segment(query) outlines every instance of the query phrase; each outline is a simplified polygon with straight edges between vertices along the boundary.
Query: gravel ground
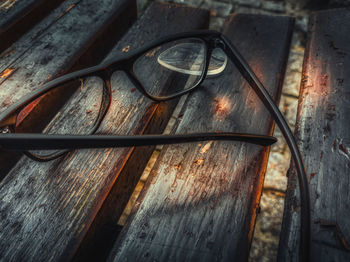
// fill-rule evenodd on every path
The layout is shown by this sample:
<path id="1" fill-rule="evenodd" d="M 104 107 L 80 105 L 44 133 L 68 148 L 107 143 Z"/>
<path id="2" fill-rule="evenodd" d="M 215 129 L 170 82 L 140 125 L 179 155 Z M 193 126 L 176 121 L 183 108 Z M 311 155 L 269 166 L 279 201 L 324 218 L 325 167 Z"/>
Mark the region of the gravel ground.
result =
<path id="1" fill-rule="evenodd" d="M 302 0 L 219 0 L 215 1 L 211 0 L 170 0 L 166 2 L 172 2 L 184 4 L 190 6 L 211 10 L 210 29 L 221 31 L 223 23 L 226 17 L 232 13 L 270 14 L 273 15 L 290 15 L 296 17 L 296 23 L 293 36 L 282 93 L 280 104 L 280 109 L 285 116 L 290 126 L 294 129 L 301 76 L 301 71 L 303 59 L 307 26 L 307 16 L 308 12 L 296 9 L 295 3 Z M 279 140 L 271 149 L 260 205 L 260 211 L 258 215 L 253 239 L 251 249 L 249 261 L 253 262 L 258 261 L 274 261 L 276 260 L 279 237 L 283 213 L 283 209 L 285 193 L 287 182 L 286 174 L 289 167 L 290 159 L 290 153 L 279 129 L 276 128 L 274 134 Z M 150 164 L 144 173 L 126 210 L 119 223 L 123 225 L 131 209 L 148 176 L 148 172 L 151 168 L 153 164 Z M 138 5 L 139 15 L 145 9 L 152 0 L 138 0 Z M 153 163 L 161 148 L 159 147 L 154 154 Z"/>

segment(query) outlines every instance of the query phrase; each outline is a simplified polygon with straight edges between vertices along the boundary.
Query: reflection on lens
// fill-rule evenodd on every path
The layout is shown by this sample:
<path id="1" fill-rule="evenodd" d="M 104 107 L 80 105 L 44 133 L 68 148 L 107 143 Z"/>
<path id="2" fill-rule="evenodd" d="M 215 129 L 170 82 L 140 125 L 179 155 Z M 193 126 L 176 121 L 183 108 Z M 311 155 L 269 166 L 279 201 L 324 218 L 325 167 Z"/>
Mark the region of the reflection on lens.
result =
<path id="1" fill-rule="evenodd" d="M 225 68 L 227 64 L 227 57 L 225 53 L 223 52 L 221 48 L 215 48 L 212 52 L 209 63 L 207 75 L 215 75 L 221 73 Z"/>
<path id="2" fill-rule="evenodd" d="M 197 44 L 189 43 L 182 43 L 174 46 L 168 49 L 161 53 L 158 57 L 158 63 L 167 68 L 174 71 L 186 74 L 201 76 L 202 72 L 202 68 L 204 59 L 204 49 L 199 49 Z M 215 75 L 221 73 L 225 69 L 227 62 L 227 57 L 225 53 L 219 48 L 215 48 L 212 52 L 208 69 L 207 75 Z"/>
<path id="3" fill-rule="evenodd" d="M 16 132 L 55 134 L 68 134 L 72 135 L 81 134 L 90 134 L 94 128 L 98 118 L 103 98 L 103 80 L 97 77 L 90 77 L 86 79 L 78 79 L 65 84 L 56 88 L 40 97 L 29 104 L 18 115 L 16 127 Z M 29 152 L 36 156 L 43 157 L 48 157 L 59 152 L 55 150 L 37 150 Z"/>
<path id="4" fill-rule="evenodd" d="M 154 96 L 170 96 L 185 90 L 195 87 L 200 81 L 205 67 L 206 55 L 206 47 L 204 42 L 200 39 L 190 38 L 167 43 L 150 50 L 139 58 L 136 61 L 133 68 L 135 74 L 138 79 L 147 92 Z"/>
<path id="5" fill-rule="evenodd" d="M 197 43 L 182 43 L 174 46 L 166 50 L 159 55 L 157 59 L 158 63 L 167 68 L 174 71 L 182 73 L 200 76 L 202 74 L 202 70 L 204 58 L 204 48 L 200 48 Z"/>

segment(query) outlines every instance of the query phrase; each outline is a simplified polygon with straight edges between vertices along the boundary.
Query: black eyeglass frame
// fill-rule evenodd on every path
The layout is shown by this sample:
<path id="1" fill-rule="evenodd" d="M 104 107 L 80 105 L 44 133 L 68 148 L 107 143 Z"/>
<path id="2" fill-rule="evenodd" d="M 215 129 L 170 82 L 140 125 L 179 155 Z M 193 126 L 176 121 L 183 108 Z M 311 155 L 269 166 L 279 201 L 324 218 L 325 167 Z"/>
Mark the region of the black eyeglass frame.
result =
<path id="1" fill-rule="evenodd" d="M 221 33 L 209 30 L 200 30 L 171 35 L 151 42 L 143 47 L 120 55 L 117 59 L 113 58 L 98 65 L 67 74 L 57 78 L 45 84 L 33 93 L 23 98 L 0 114 L 0 128 L 15 126 L 18 113 L 35 99 L 71 80 L 95 76 L 101 77 L 104 81 L 104 89 L 105 95 L 96 121 L 89 135 L 80 136 L 32 134 L 0 134 L 0 148 L 8 150 L 60 149 L 66 145 L 72 148 L 86 148 L 136 146 L 179 143 L 209 140 L 238 140 L 265 146 L 273 144 L 277 140 L 273 137 L 261 135 L 233 133 L 212 133 L 181 135 L 167 135 L 115 136 L 99 136 L 93 135 L 101 123 L 111 103 L 111 93 L 110 78 L 114 71 L 124 71 L 138 90 L 144 95 L 154 101 L 166 101 L 184 95 L 198 88 L 206 77 L 212 51 L 216 48 L 221 48 L 228 57 L 234 64 L 258 96 L 270 113 L 280 129 L 290 149 L 297 171 L 300 190 L 301 202 L 300 260 L 308 262 L 310 255 L 311 229 L 310 224 L 310 201 L 308 181 L 304 164 L 293 134 L 278 107 L 263 85 L 242 56 L 230 41 Z M 170 96 L 158 97 L 148 93 L 137 78 L 133 71 L 134 62 L 142 55 L 156 47 L 169 42 L 188 38 L 202 39 L 206 46 L 205 66 L 199 81 L 193 87 L 178 92 Z M 36 160 L 47 161 L 36 157 L 29 152 L 24 152 L 30 157 Z M 52 159 L 62 156 L 70 150 L 64 150 L 57 154 Z"/>

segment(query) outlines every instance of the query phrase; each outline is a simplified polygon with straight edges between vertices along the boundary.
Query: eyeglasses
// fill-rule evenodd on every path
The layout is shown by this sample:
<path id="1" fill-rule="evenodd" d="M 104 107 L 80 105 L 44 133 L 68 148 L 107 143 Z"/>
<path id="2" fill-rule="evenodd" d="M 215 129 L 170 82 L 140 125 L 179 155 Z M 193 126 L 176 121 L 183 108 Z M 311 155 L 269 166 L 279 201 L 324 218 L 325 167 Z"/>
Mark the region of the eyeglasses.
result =
<path id="1" fill-rule="evenodd" d="M 208 140 L 229 140 L 242 141 L 265 146 L 270 145 L 277 141 L 275 137 L 262 135 L 235 133 L 197 133 L 182 135 L 155 135 L 121 136 L 94 135 L 107 112 L 112 99 L 111 82 L 112 74 L 117 71 L 123 72 L 139 91 L 145 96 L 154 101 L 166 101 L 186 94 L 198 88 L 207 76 L 220 74 L 225 68 L 228 58 L 235 65 L 266 107 L 278 125 L 291 151 L 298 175 L 301 198 L 301 247 L 300 256 L 303 261 L 307 261 L 309 257 L 310 235 L 310 205 L 308 183 L 305 169 L 300 152 L 290 129 L 279 109 L 267 91 L 244 59 L 229 40 L 219 32 L 211 31 L 194 31 L 166 37 L 155 41 L 137 50 L 123 53 L 119 58 L 109 60 L 99 65 L 74 72 L 60 77 L 43 85 L 34 93 L 22 99 L 0 114 L 0 127 L 4 131 L 0 136 L 0 148 L 7 150 L 18 150 L 22 151 L 31 158 L 38 161 L 47 161 L 58 158 L 73 149 L 88 148 L 123 147 L 180 143 Z M 43 131 L 44 134 L 24 134 L 16 133 L 16 128 L 30 107 L 38 101 L 43 101 L 58 96 L 67 96 L 68 100 Z M 82 125 L 75 125 L 69 120 L 71 115 L 78 114 L 84 111 L 88 116 L 88 120 Z M 46 150 L 40 153 L 36 150 Z M 75 91 L 80 88 L 80 92 Z"/>

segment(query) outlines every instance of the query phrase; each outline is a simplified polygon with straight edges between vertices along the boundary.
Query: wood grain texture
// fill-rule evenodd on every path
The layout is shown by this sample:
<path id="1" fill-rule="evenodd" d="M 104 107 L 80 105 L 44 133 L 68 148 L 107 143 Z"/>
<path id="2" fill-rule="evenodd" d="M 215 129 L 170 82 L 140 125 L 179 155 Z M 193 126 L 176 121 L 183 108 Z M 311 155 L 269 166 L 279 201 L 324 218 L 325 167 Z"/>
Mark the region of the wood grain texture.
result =
<path id="1" fill-rule="evenodd" d="M 93 42 L 101 32 L 110 23 L 112 18 L 123 10 L 127 1 L 122 0 L 118 1 L 105 0 L 99 3 L 97 9 L 93 0 L 89 1 L 67 1 L 65 4 L 66 9 L 61 10 L 59 17 L 55 17 L 55 13 L 50 17 L 50 21 L 45 20 L 44 23 L 49 27 L 42 29 L 42 25 L 32 29 L 37 33 L 34 38 L 30 37 L 24 39 L 22 43 L 16 45 L 21 46 L 23 44 L 28 47 L 13 51 L 1 58 L 1 66 L 0 71 L 3 72 L 7 69 L 11 69 L 12 73 L 4 77 L 0 78 L 0 83 L 1 89 L 0 94 L 1 112 L 19 99 L 37 88 L 39 85 L 56 76 L 67 72 L 77 61 L 84 52 Z"/>
<path id="2" fill-rule="evenodd" d="M 0 112 L 1 112 L 24 96 L 35 90 L 43 83 L 59 75 L 66 73 L 71 70 L 96 64 L 107 54 L 113 44 L 129 26 L 136 16 L 136 6 L 135 1 L 120 0 L 116 1 L 108 0 L 100 1 L 97 9 L 95 1 L 67 0 L 47 17 L 8 49 L 0 55 Z M 4 177 L 9 168 L 8 161 L 3 161 L 0 165 L 0 178 Z M 36 127 L 35 119 L 31 119 L 25 124 L 27 128 L 31 125 Z M 7 157 L 0 152 L 2 159 Z"/>
<path id="3" fill-rule="evenodd" d="M 350 161 L 350 123 L 349 119 L 350 111 L 350 37 L 349 33 L 350 21 L 350 11 L 340 9 L 316 13 L 310 17 L 309 26 L 309 35 L 303 69 L 303 77 L 301 87 L 295 134 L 302 152 L 309 177 L 311 200 L 312 233 L 311 254 L 311 261 L 350 261 L 350 255 L 350 195 L 349 191 Z M 300 228 L 300 200 L 296 173 L 292 165 L 288 174 L 288 185 L 279 251 L 279 261 L 298 261 L 299 232 Z"/>
<path id="4" fill-rule="evenodd" d="M 164 147 L 138 200 L 131 217 L 122 231 L 110 256 L 110 261 L 243 261 L 247 260 L 268 157 L 269 148 L 239 143 L 222 142 L 213 142 L 173 145 Z M 271 134 L 273 130 L 272 119 L 254 92 L 243 79 L 233 64 L 229 64 L 222 75 L 205 81 L 199 90 L 194 91 L 188 98 L 177 123 L 174 129 L 174 133 L 186 133 L 206 131 L 229 131 Z M 226 24 L 225 33 L 243 55 L 274 98 L 278 100 L 288 53 L 293 20 L 287 17 L 244 15 L 232 15 Z"/>
<path id="5" fill-rule="evenodd" d="M 128 160 L 135 163 L 134 173 L 128 173 L 129 177 L 124 179 L 137 181 L 140 174 L 136 169 L 142 162 L 147 162 L 147 153 L 140 159 L 133 158 L 138 151 L 130 148 L 120 149 L 83 150 L 72 153 L 61 159 L 45 163 L 38 163 L 26 158 L 22 158 L 6 177 L 0 185 L 0 258 L 4 260 L 46 261 L 66 260 L 71 259 L 82 241 L 101 206 L 110 191 L 117 195 L 111 198 L 108 203 L 121 199 L 107 215 L 116 216 L 114 212 L 121 212 L 133 190 L 132 186 L 124 182 L 123 187 L 117 189 L 112 187 L 119 174 L 123 174 L 122 170 Z M 147 125 L 155 118 L 158 125 L 151 128 L 155 132 L 161 132 L 171 113 L 169 106 L 160 106 L 141 95 L 135 88 L 123 72 L 115 72 L 111 78 L 112 96 L 112 104 L 98 132 L 106 134 L 139 134 L 148 130 Z M 179 32 L 189 29 L 197 29 L 207 25 L 209 13 L 202 10 L 163 4 L 153 4 L 144 15 L 124 38 L 109 54 L 107 58 L 119 55 L 125 46 L 136 48 L 149 41 L 172 32 Z M 94 103 L 77 100 L 73 105 L 72 109 L 64 108 L 69 114 L 66 120 L 77 127 L 90 122 L 88 118 L 95 113 Z M 86 95 L 99 98 L 99 88 L 87 88 Z M 162 83 L 164 79 L 155 71 L 148 77 L 158 77 Z M 80 110 L 86 106 L 90 106 L 86 111 Z"/>
<path id="6" fill-rule="evenodd" d="M 1 2 L 0 7 L 0 52 L 6 48 L 28 30 L 35 24 L 50 13 L 50 11 L 59 5 L 64 0 L 55 0 L 51 1 L 39 0 L 12 0 L 6 1 L 6 0 Z"/>

